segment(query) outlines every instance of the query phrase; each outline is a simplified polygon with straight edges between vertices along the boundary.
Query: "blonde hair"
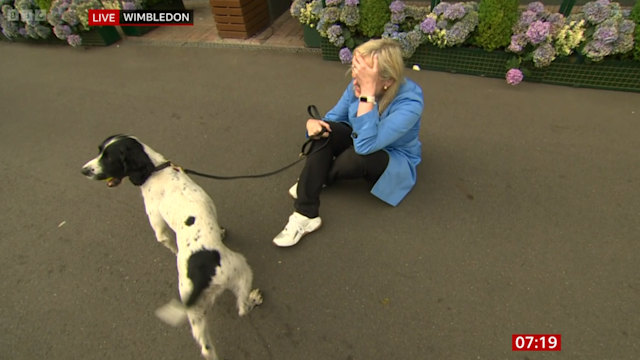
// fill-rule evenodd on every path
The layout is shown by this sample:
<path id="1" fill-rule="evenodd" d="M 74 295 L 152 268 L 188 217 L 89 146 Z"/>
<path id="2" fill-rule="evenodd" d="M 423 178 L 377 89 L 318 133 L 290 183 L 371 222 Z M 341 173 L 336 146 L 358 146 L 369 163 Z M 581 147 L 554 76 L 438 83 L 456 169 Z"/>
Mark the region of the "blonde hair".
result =
<path id="1" fill-rule="evenodd" d="M 354 53 L 358 53 L 364 57 L 372 57 L 377 55 L 378 59 L 378 71 L 379 75 L 382 80 L 393 80 L 392 85 L 388 87 L 380 99 L 377 99 L 379 113 L 381 114 L 395 97 L 400 86 L 404 80 L 404 62 L 402 56 L 401 47 L 397 41 L 390 39 L 372 39 L 362 44 L 355 48 Z"/>

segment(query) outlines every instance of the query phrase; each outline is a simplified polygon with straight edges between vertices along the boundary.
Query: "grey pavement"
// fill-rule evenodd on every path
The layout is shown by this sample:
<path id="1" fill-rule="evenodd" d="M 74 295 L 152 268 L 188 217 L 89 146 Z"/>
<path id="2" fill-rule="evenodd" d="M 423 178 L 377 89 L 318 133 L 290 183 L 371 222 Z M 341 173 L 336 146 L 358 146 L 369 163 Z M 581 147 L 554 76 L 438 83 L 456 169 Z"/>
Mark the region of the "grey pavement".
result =
<path id="1" fill-rule="evenodd" d="M 229 229 L 228 246 L 244 254 L 255 272 L 255 285 L 265 292 L 265 303 L 244 318 L 238 318 L 231 293 L 224 293 L 209 316 L 215 344 L 221 359 L 313 360 L 450 359 L 637 359 L 640 349 L 640 172 L 639 161 L 640 94 L 525 83 L 511 88 L 503 80 L 408 69 L 408 75 L 424 87 L 426 107 L 421 134 L 423 154 L 416 187 L 396 209 L 372 197 L 359 181 L 328 188 L 322 196 L 323 227 L 292 248 L 282 250 L 270 244 L 293 209 L 288 193 L 302 165 L 265 179 L 222 181 L 194 178 L 215 200 L 222 224 Z M 105 48 L 78 49 L 0 42 L 1 173 L 0 284 L 0 359 L 200 359 L 188 327 L 171 328 L 154 317 L 154 310 L 178 295 L 174 256 L 154 240 L 138 190 L 126 180 L 115 190 L 83 178 L 79 168 L 97 153 L 97 146 L 108 134 L 130 133 L 184 167 L 224 175 L 266 172 L 296 159 L 303 138 L 307 104 L 314 104 L 326 112 L 337 100 L 348 82 L 343 64 L 324 61 L 316 54 L 221 48 L 149 47 L 127 41 Z M 562 352 L 511 352 L 511 335 L 520 333 L 562 334 Z"/>

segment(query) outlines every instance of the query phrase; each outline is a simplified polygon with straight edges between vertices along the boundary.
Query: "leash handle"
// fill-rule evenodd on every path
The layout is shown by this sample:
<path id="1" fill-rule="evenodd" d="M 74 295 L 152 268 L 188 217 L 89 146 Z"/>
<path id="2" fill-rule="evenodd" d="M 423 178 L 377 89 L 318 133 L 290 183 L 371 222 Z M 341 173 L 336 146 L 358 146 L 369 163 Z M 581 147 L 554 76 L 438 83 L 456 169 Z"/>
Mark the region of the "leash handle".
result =
<path id="1" fill-rule="evenodd" d="M 322 120 L 322 118 L 316 106 L 314 105 L 310 105 L 306 108 L 309 115 L 310 115 L 312 119 L 321 120 Z M 310 139 L 315 140 L 320 139 L 322 136 L 327 130 L 323 127 L 322 127 L 321 131 L 313 136 L 309 136 Z M 300 154 L 303 155 L 307 155 L 304 151 Z M 307 143 L 309 140 L 303 145 L 303 150 Z"/>
<path id="2" fill-rule="evenodd" d="M 321 120 L 321 117 L 317 108 L 315 105 L 309 105 L 307 108 L 308 114 L 314 119 Z"/>

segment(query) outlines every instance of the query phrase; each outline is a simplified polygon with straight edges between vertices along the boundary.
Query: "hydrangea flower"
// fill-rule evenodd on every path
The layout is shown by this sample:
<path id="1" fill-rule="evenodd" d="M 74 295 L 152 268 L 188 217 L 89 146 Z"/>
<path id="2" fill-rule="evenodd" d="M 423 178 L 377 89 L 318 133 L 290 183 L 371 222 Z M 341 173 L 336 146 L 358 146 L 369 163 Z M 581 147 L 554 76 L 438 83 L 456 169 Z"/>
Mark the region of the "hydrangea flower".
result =
<path id="1" fill-rule="evenodd" d="M 558 54 L 564 55 L 568 55 L 579 45 L 581 33 L 579 28 L 575 28 L 575 22 L 573 24 L 574 27 L 567 26 L 565 17 L 559 13 L 548 13 L 541 2 L 533 2 L 528 5 L 526 10 L 522 12 L 520 18 L 513 28 L 513 33 L 510 44 L 507 48 L 508 51 L 518 54 L 521 60 L 528 61 L 532 61 L 534 66 L 538 68 L 548 66 L 555 59 Z M 556 42 L 561 39 L 560 43 Z"/>
<path id="2" fill-rule="evenodd" d="M 426 34 L 432 34 L 436 29 L 436 19 L 433 17 L 429 16 L 423 20 L 420 24 L 420 30 Z"/>
<path id="3" fill-rule="evenodd" d="M 342 35 L 343 31 L 341 26 L 339 25 L 332 25 L 327 31 L 327 37 L 329 41 L 337 47 L 342 47 L 344 44 L 345 39 Z"/>
<path id="4" fill-rule="evenodd" d="M 4 36 L 10 39 L 24 38 L 41 39 L 48 38 L 51 34 L 51 27 L 46 21 L 46 16 L 43 16 L 44 13 L 33 0 L 21 0 L 9 1 L 5 0 L 0 2 L 1 9 L 0 20 L 0 27 Z"/>
<path id="5" fill-rule="evenodd" d="M 81 35 L 74 34 L 67 36 L 67 40 L 68 44 L 74 47 L 77 47 L 81 45 L 82 44 L 82 40 L 80 36 Z"/>
<path id="6" fill-rule="evenodd" d="M 420 24 L 420 30 L 425 34 L 427 41 L 439 47 L 449 47 L 463 44 L 469 37 L 471 33 L 475 30 L 478 24 L 478 3 L 472 1 L 452 4 L 441 2 L 434 8 L 432 13 Z M 434 20 L 427 20 L 430 18 Z"/>
<path id="7" fill-rule="evenodd" d="M 446 8 L 446 9 L 443 14 L 444 18 L 448 20 L 457 20 L 463 18 L 466 14 L 466 10 L 463 4 L 461 3 L 456 3 Z"/>
<path id="8" fill-rule="evenodd" d="M 610 1 L 608 0 L 596 0 L 598 1 L 593 1 L 586 4 L 582 7 L 582 11 L 586 19 L 590 22 L 594 24 L 598 24 L 602 22 L 608 18 L 611 14 Z"/>
<path id="9" fill-rule="evenodd" d="M 103 9 L 106 5 L 97 0 L 53 0 L 46 20 L 53 26 L 53 33 L 59 38 L 68 42 L 72 46 L 79 46 L 81 43 L 80 33 L 91 29 L 88 25 L 88 9 Z M 105 4 L 113 5 L 105 0 Z M 133 4 L 139 5 L 139 3 L 134 1 Z M 114 6 L 120 4 L 116 2 Z"/>
<path id="10" fill-rule="evenodd" d="M 450 5 L 449 3 L 445 2 L 440 2 L 433 8 L 432 12 L 437 15 L 439 16 L 444 14 L 444 13 Z"/>
<path id="11" fill-rule="evenodd" d="M 428 8 L 423 6 L 406 5 L 402 0 L 394 0 L 389 6 L 390 14 L 390 21 L 385 24 L 382 38 L 389 38 L 397 41 L 400 45 L 402 52 L 403 58 L 407 58 L 411 57 L 417 48 L 426 40 L 424 32 L 421 29 L 421 24 L 428 15 Z"/>
<path id="12" fill-rule="evenodd" d="M 617 26 L 599 26 L 596 30 L 593 35 L 593 39 L 598 40 L 604 43 L 612 43 L 617 40 L 618 36 Z"/>
<path id="13" fill-rule="evenodd" d="M 360 15 L 357 6 L 344 6 L 340 14 L 340 19 L 343 23 L 349 27 L 355 27 L 360 21 Z"/>
<path id="14" fill-rule="evenodd" d="M 351 63 L 353 55 L 351 51 L 348 47 L 343 47 L 339 52 L 339 58 L 342 64 L 347 64 Z"/>
<path id="15" fill-rule="evenodd" d="M 546 40 L 550 33 L 551 24 L 547 22 L 538 20 L 530 24 L 527 30 L 526 35 L 529 41 L 533 44 L 539 44 Z"/>
<path id="16" fill-rule="evenodd" d="M 507 49 L 512 52 L 517 53 L 519 53 L 523 51 L 525 47 L 528 43 L 528 38 L 525 34 L 519 33 L 521 34 L 516 34 L 512 35 L 511 40 L 511 42 Z"/>
<path id="17" fill-rule="evenodd" d="M 513 68 L 508 71 L 507 72 L 505 77 L 508 84 L 514 86 L 518 84 L 523 80 L 524 76 L 521 70 L 516 68 Z"/>
<path id="18" fill-rule="evenodd" d="M 532 12 L 536 14 L 541 13 L 545 11 L 544 5 L 542 2 L 536 1 L 538 2 L 532 2 L 527 5 L 527 10 Z"/>
<path id="19" fill-rule="evenodd" d="M 395 0 L 390 4 L 389 9 L 390 9 L 392 13 L 399 13 L 403 12 L 405 8 L 405 4 L 400 0 Z"/>
<path id="20" fill-rule="evenodd" d="M 536 48 L 533 52 L 533 61 L 535 66 L 539 68 L 549 66 L 556 57 L 556 51 L 554 47 L 549 43 L 544 43 Z"/>
<path id="21" fill-rule="evenodd" d="M 582 12 L 573 17 L 575 21 L 583 21 L 586 27 L 591 27 L 593 31 L 585 31 L 585 44 L 582 48 L 581 53 L 591 60 L 596 62 L 602 60 L 607 56 L 626 53 L 633 49 L 633 40 L 635 27 L 635 23 L 625 17 L 625 12 L 622 11 L 619 3 L 613 3 L 608 0 L 598 0 L 587 3 L 582 8 Z"/>

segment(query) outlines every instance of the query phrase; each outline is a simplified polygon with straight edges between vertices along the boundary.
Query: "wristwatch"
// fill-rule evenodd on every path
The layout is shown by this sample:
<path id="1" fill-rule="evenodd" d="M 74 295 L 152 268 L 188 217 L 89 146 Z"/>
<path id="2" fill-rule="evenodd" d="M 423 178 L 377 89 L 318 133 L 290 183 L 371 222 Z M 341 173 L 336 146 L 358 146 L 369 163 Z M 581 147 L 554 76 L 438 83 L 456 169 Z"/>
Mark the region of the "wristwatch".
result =
<path id="1" fill-rule="evenodd" d="M 375 96 L 360 96 L 359 98 L 360 102 L 364 102 L 369 103 L 376 104 Z"/>

